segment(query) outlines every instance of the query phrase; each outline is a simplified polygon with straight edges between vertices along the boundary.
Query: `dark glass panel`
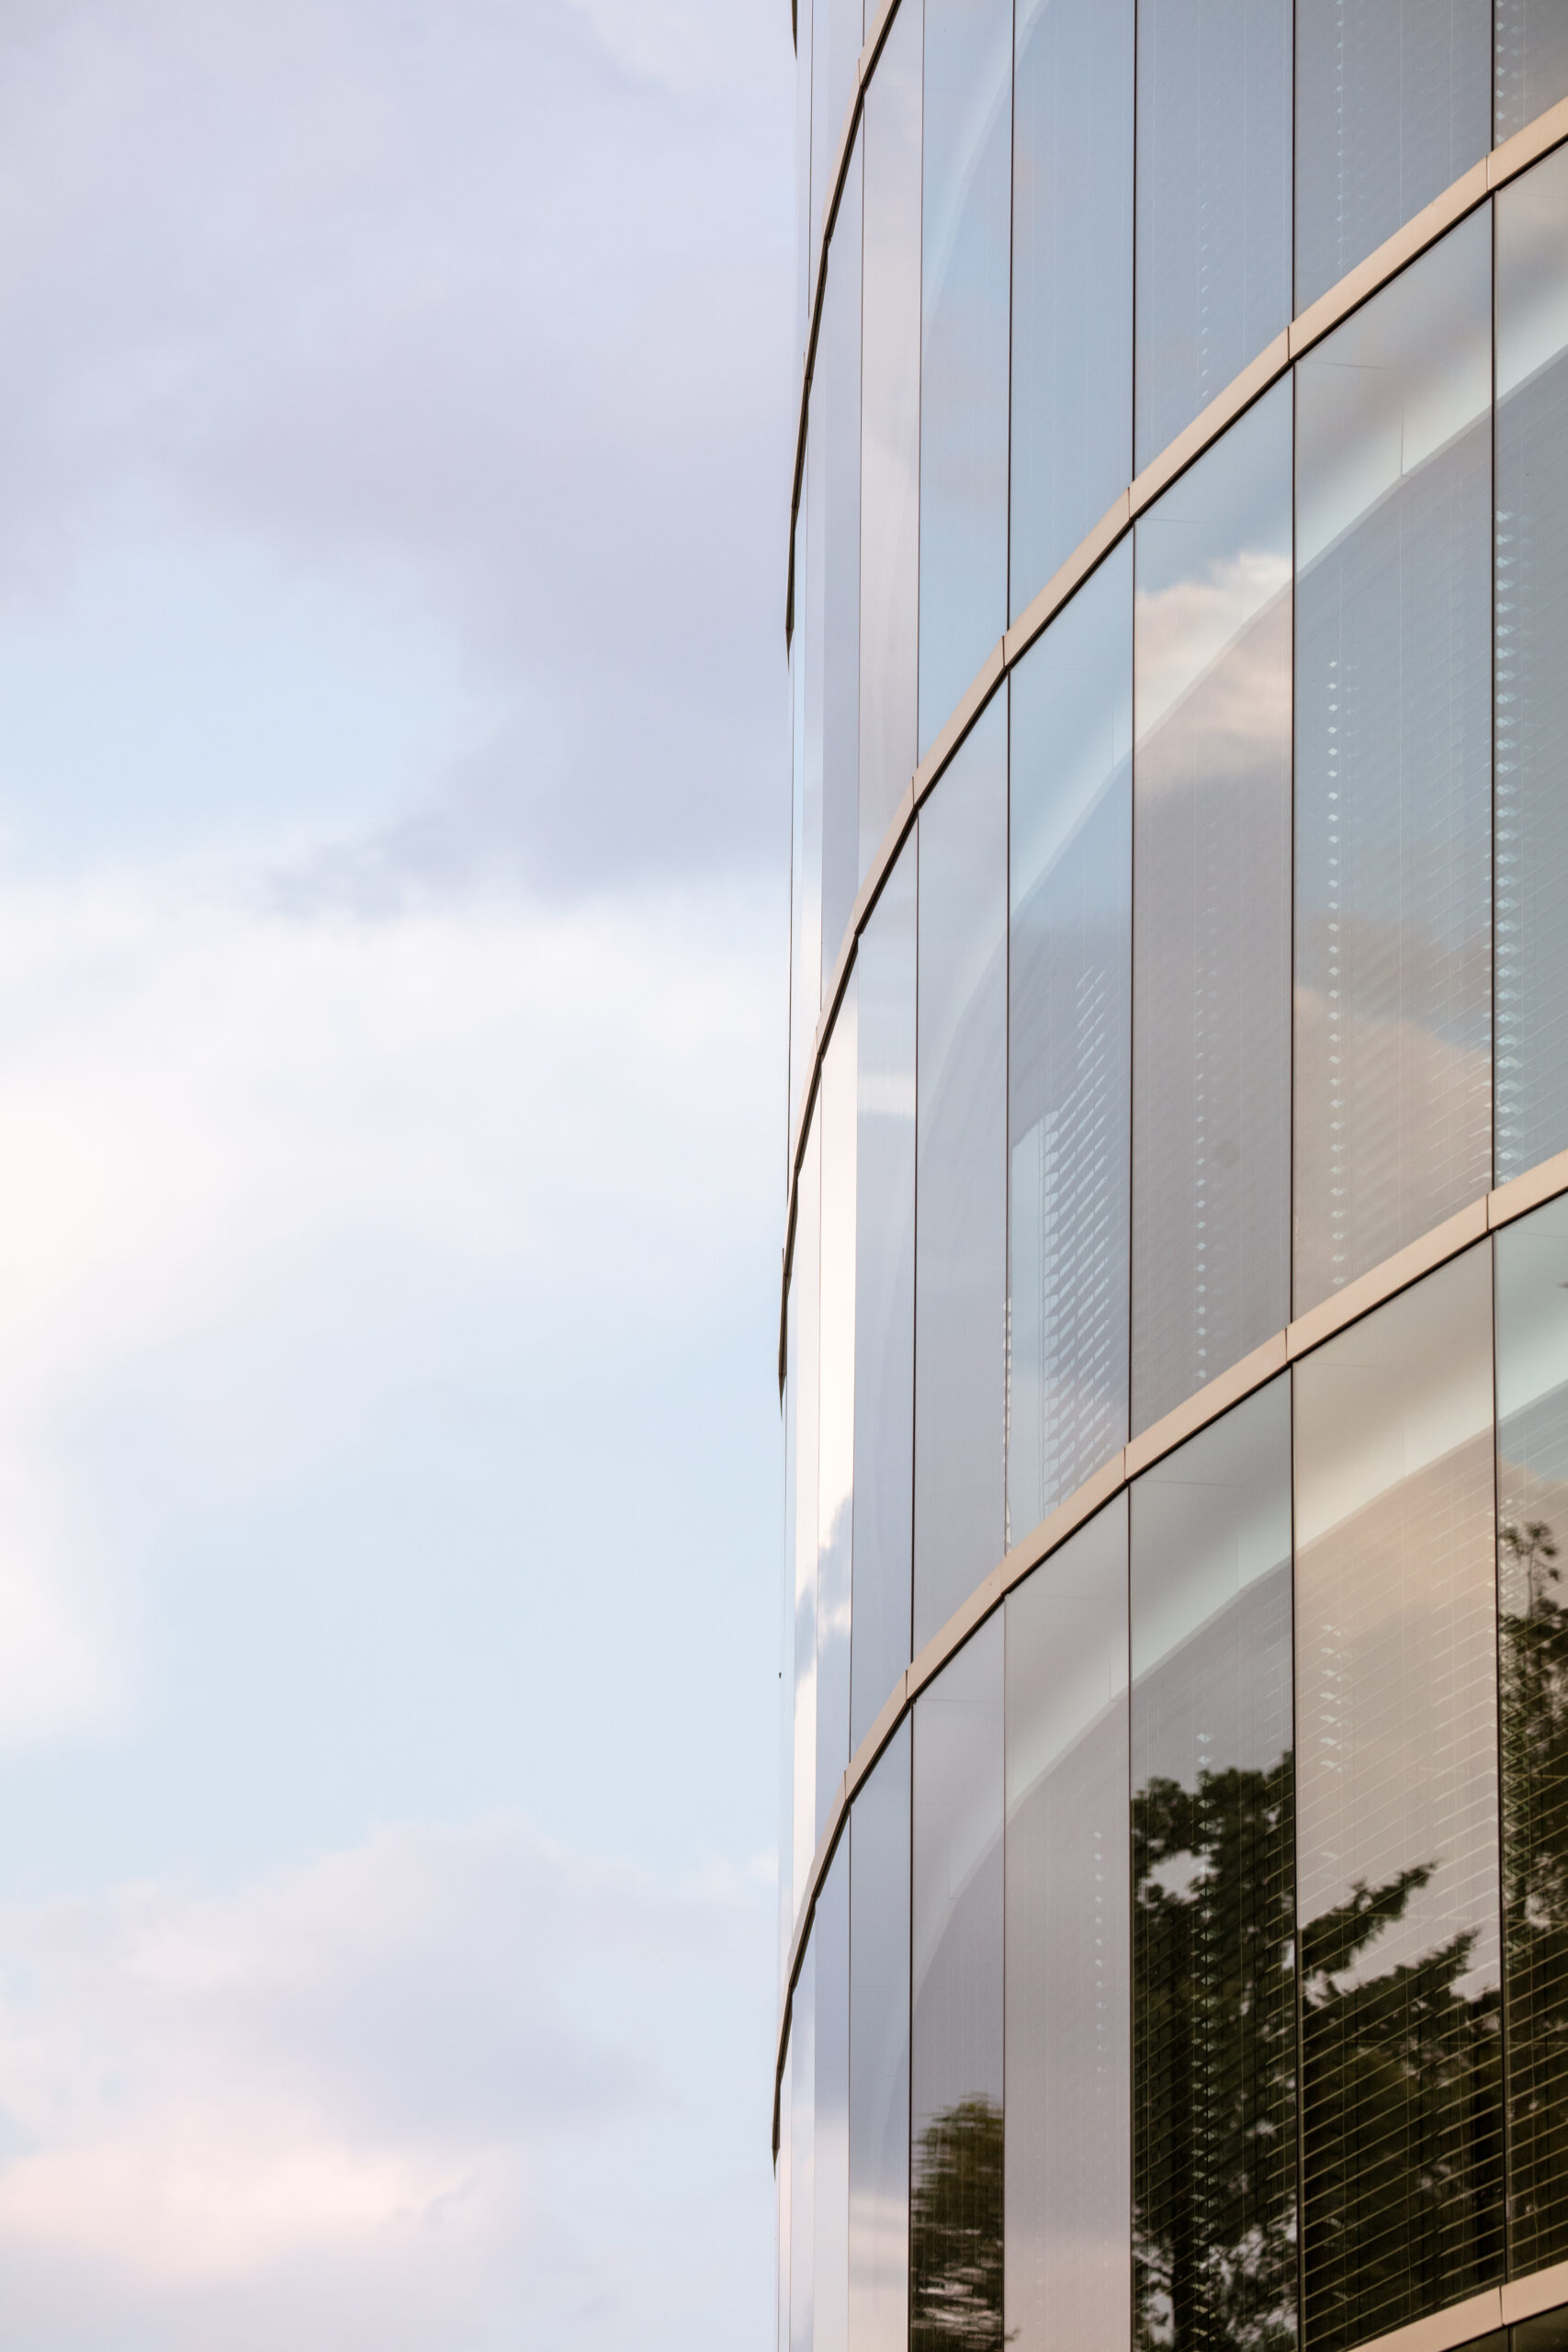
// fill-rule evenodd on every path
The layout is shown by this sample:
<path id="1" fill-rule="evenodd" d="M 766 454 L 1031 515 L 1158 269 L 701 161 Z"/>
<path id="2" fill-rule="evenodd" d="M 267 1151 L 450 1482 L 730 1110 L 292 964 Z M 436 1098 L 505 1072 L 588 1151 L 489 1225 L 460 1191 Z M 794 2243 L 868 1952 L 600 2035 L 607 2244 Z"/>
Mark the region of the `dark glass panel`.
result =
<path id="1" fill-rule="evenodd" d="M 1125 2352 L 1131 2331 L 1128 2255 L 1130 2227 L 1128 1906 L 1127 1538 L 1125 1500 L 1120 1497 L 1007 1599 L 1006 1999 L 1006 2333 L 1016 2352 Z"/>
<path id="2" fill-rule="evenodd" d="M 1141 470 L 1288 322 L 1291 306 L 1292 0 L 1140 0 L 1138 12 L 1136 465 Z"/>
<path id="3" fill-rule="evenodd" d="M 824 662 L 823 845 L 821 984 L 824 991 L 837 960 L 859 883 L 859 673 L 861 437 L 862 145 L 857 140 L 834 232 L 825 292 L 822 338 L 813 398 L 825 411 L 826 521 Z"/>
<path id="4" fill-rule="evenodd" d="M 1131 892 L 1131 542 L 1113 552 L 1012 674 L 1008 1512 L 1011 1541 L 1019 1539 L 1125 1441 L 1127 1403 Z"/>
<path id="5" fill-rule="evenodd" d="M 1561 2308 L 1514 2326 L 1511 2331 L 1512 2352 L 1568 2352 L 1568 2309 Z M 1489 2346 L 1499 2340 L 1493 2338 L 1484 2340 Z"/>
<path id="6" fill-rule="evenodd" d="M 1002 1552 L 1006 1277 L 1007 865 L 1007 718 L 1005 696 L 998 695 L 973 731 L 919 819 L 916 1419 L 914 1643 L 918 1651 L 996 1562 Z"/>
<path id="7" fill-rule="evenodd" d="M 1278 1380 L 1144 1476 L 1132 1489 L 1132 1660 L 1134 2342 L 1145 2347 L 1179 2345 L 1196 2352 L 1294 2344 L 1297 2330 L 1296 2030 L 1289 1381 Z"/>
<path id="8" fill-rule="evenodd" d="M 1560 152 L 1499 194 L 1495 201 L 1496 300 L 1496 526 L 1495 628 L 1496 748 L 1496 1174 L 1500 1182 L 1568 1146 L 1568 927 L 1562 915 L 1568 891 L 1568 153 Z"/>
<path id="9" fill-rule="evenodd" d="M 1491 0 L 1298 0 L 1296 10 L 1296 97 L 1295 310 L 1299 313 L 1488 152 L 1491 130 Z"/>
<path id="10" fill-rule="evenodd" d="M 818 1900 L 811 1936 L 815 1951 L 815 2007 L 814 2311 L 813 2352 L 849 2352 L 849 2119 L 851 2046 L 851 1850 L 848 1838 L 841 1838 Z"/>
<path id="11" fill-rule="evenodd" d="M 1134 626 L 1134 851 L 1133 1429 L 1142 1430 L 1269 1336 L 1289 1319 L 1291 882 L 1292 408 L 1289 380 L 1276 387 L 1137 524 Z"/>
<path id="12" fill-rule="evenodd" d="M 1300 1313 L 1484 1193 L 1491 1180 L 1490 1024 L 1490 218 L 1483 209 L 1410 268 L 1297 367 L 1295 1227 L 1294 1312 Z"/>
<path id="13" fill-rule="evenodd" d="M 1132 218 L 1134 0 L 1018 0 L 1016 29 L 1013 176 L 1013 282 L 1010 613 L 1018 616 L 1103 513 L 1131 474 L 1133 258 Z"/>
<path id="14" fill-rule="evenodd" d="M 925 32 L 920 434 L 919 738 L 921 756 L 1006 626 L 1007 582 L 1012 0 L 926 0 Z"/>
<path id="15" fill-rule="evenodd" d="M 858 1096 L 857 985 L 852 974 L 827 1048 L 816 1116 L 821 1138 L 818 1507 L 816 1762 L 815 1838 L 819 1838 L 850 1754 L 852 1644 L 852 1542 L 853 1500 Z"/>
<path id="16" fill-rule="evenodd" d="M 1498 144 L 1568 95 L 1568 12 L 1559 0 L 1495 0 L 1495 140 Z"/>
<path id="17" fill-rule="evenodd" d="M 790 2228 L 790 2307 L 789 2352 L 814 2352 L 815 2157 L 815 2103 L 816 2072 L 815 2000 L 816 1954 L 814 1942 L 808 1942 L 796 1983 L 791 2020 L 792 2083 Z"/>
<path id="18" fill-rule="evenodd" d="M 897 12 L 865 96 L 863 255 L 859 868 L 867 871 L 916 763 L 919 592 L 921 128 L 922 12 L 912 4 Z"/>
<path id="19" fill-rule="evenodd" d="M 791 1271 L 791 1296 L 797 1351 L 795 1405 L 794 1729 L 791 1928 L 799 1912 L 816 1843 L 818 1469 L 819 1429 L 819 1279 L 821 1178 L 821 1117 L 815 1114 L 799 1178 L 795 1238 Z"/>
<path id="20" fill-rule="evenodd" d="M 910 1860 L 910 1730 L 906 1720 L 854 1801 L 852 1817 L 850 2210 L 850 2312 L 852 2352 L 908 2352 L 908 2301 Z"/>
<path id="21" fill-rule="evenodd" d="M 1294 1372 L 1299 1916 L 1302 1921 L 1304 2287 L 1306 2338 L 1327 2351 L 1372 2337 L 1473 2293 L 1501 2276 L 1503 2251 L 1496 1669 L 1490 1250 L 1483 1243 L 1304 1359 Z"/>
<path id="22" fill-rule="evenodd" d="M 912 2027 L 909 2352 L 949 2352 L 955 2343 L 980 2352 L 1000 2352 L 1003 2341 L 1003 1623 L 999 1612 L 979 1631 L 916 1702 L 913 1760 Z"/>
<path id="23" fill-rule="evenodd" d="M 911 1655 L 916 1131 L 916 841 L 911 838 L 884 888 L 858 946 L 856 974 L 859 1061 L 852 1577 L 853 1619 L 851 1750 L 857 1748 Z"/>
<path id="24" fill-rule="evenodd" d="M 1568 1599 L 1563 1576 L 1568 1552 L 1568 1207 L 1556 1202 L 1496 1235 L 1496 1353 L 1506 2090 L 1509 2131 L 1508 2201 L 1510 2270 L 1517 2277 L 1568 2258 Z"/>

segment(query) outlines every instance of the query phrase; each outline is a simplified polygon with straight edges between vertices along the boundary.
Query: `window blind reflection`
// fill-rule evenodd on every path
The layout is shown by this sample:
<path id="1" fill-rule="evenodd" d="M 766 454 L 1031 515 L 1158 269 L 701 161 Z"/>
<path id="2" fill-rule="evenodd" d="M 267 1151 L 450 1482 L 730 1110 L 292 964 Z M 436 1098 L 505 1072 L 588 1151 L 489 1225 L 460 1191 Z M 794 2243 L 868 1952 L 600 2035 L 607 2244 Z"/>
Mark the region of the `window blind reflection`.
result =
<path id="1" fill-rule="evenodd" d="M 1495 143 L 1502 142 L 1568 95 L 1568 15 L 1555 0 L 1495 0 Z"/>

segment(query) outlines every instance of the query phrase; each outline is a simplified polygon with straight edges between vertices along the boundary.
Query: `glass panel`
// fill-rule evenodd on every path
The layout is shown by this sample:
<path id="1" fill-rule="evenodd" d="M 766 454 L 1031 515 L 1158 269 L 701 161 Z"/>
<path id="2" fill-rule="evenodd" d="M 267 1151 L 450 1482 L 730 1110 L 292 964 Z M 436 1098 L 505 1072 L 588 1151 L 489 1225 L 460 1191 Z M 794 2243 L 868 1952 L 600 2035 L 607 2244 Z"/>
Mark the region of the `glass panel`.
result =
<path id="1" fill-rule="evenodd" d="M 1498 195 L 1496 201 L 1496 1170 L 1500 1182 L 1568 1146 L 1568 929 L 1561 915 L 1568 890 L 1568 800 L 1562 785 L 1568 756 L 1568 153 L 1559 153 Z"/>
<path id="2" fill-rule="evenodd" d="M 818 1492 L 817 1640 L 818 1644 L 815 1838 L 819 1838 L 850 1753 L 852 1552 L 854 1449 L 858 1059 L 856 979 L 852 974 L 826 1052 L 817 1117 L 821 1137 L 819 1408 Z"/>
<path id="3" fill-rule="evenodd" d="M 1020 0 L 1017 11 L 1013 174 L 1013 291 L 1010 614 L 1017 616 L 1103 513 L 1131 473 L 1132 334 L 1133 0 Z"/>
<path id="4" fill-rule="evenodd" d="M 812 11 L 807 4 L 797 7 L 796 37 L 795 137 L 796 254 L 796 364 L 803 367 L 808 326 L 812 257 L 811 190 Z"/>
<path id="5" fill-rule="evenodd" d="M 1130 1013 L 1132 547 L 1129 541 L 1112 554 L 1012 674 L 1010 1122 L 1008 1498 L 1010 1540 L 1018 1540 L 1123 1442 L 1126 1434 Z"/>
<path id="6" fill-rule="evenodd" d="M 896 17 L 865 96 L 863 257 L 859 868 L 865 874 L 916 763 L 919 562 L 921 124 L 921 8 L 907 5 Z"/>
<path id="7" fill-rule="evenodd" d="M 855 1800 L 852 1816 L 852 1989 L 850 2188 L 851 2328 L 854 2352 L 908 2352 L 908 2301 L 910 1808 L 910 1731 L 907 1719 Z"/>
<path id="8" fill-rule="evenodd" d="M 781 2078 L 779 2148 L 775 2160 L 776 2220 L 775 2224 L 776 2344 L 781 2352 L 790 2344 L 790 2254 L 792 2243 L 791 2181 L 793 2090 L 793 2052 L 787 2049 Z"/>
<path id="9" fill-rule="evenodd" d="M 849 2177 L 851 1855 L 849 1838 L 841 1838 L 816 1905 L 812 1936 L 816 1954 L 815 2007 L 814 2352 L 849 2352 Z"/>
<path id="10" fill-rule="evenodd" d="M 1506 2022 L 1509 2136 L 1508 2203 L 1511 2270 L 1517 2277 L 1568 2257 L 1568 1608 L 1562 1582 L 1568 1510 L 1568 1207 L 1559 1201 L 1496 1235 L 1496 1347 Z"/>
<path id="11" fill-rule="evenodd" d="M 913 1766 L 911 2276 L 910 2352 L 949 2352 L 953 2344 L 1000 2347 L 1003 2285 L 1003 1623 L 998 1611 L 916 1702 Z"/>
<path id="12" fill-rule="evenodd" d="M 862 150 L 857 140 L 834 232 L 825 293 L 822 337 L 813 399 L 824 405 L 827 537 L 825 557 L 822 982 L 824 993 L 836 962 L 859 883 L 859 672 L 861 411 Z"/>
<path id="13" fill-rule="evenodd" d="M 920 442 L 919 739 L 921 756 L 1006 626 L 1007 588 L 1010 287 L 1011 0 L 926 0 Z"/>
<path id="14" fill-rule="evenodd" d="M 1141 0 L 1138 12 L 1136 465 L 1140 470 L 1288 323 L 1291 305 L 1291 193 L 1292 0 Z"/>
<path id="15" fill-rule="evenodd" d="M 1568 95 L 1568 12 L 1559 0 L 1495 0 L 1495 140 L 1498 144 Z"/>
<path id="16" fill-rule="evenodd" d="M 792 2090 L 790 2223 L 791 2227 L 789 2352 L 814 2352 L 815 2109 L 815 2000 L 816 1952 L 814 1938 L 808 1944 L 800 1967 L 792 2009 Z"/>
<path id="17" fill-rule="evenodd" d="M 796 1225 L 790 1285 L 798 1350 L 795 1389 L 794 1765 L 793 1883 L 790 1908 L 792 1928 L 803 1900 L 816 1841 L 818 1479 L 819 1425 L 819 1272 L 821 1183 L 820 1116 L 814 1115 L 798 1185 Z"/>
<path id="18" fill-rule="evenodd" d="M 881 894 L 859 944 L 856 964 L 859 1074 L 853 1501 L 853 1622 L 851 1750 L 857 1748 L 911 1655 L 916 1096 L 916 838 L 911 838 Z"/>
<path id="19" fill-rule="evenodd" d="M 825 467 L 822 449 L 824 404 L 813 415 L 809 432 L 797 569 L 797 623 L 794 650 L 796 671 L 795 707 L 797 723 L 791 987 L 791 1100 L 797 1114 L 807 1080 L 821 998 L 822 933 L 823 703 L 825 571 Z"/>
<path id="20" fill-rule="evenodd" d="M 1132 1489 L 1132 1691 L 1134 2278 L 1138 2345 L 1210 2348 L 1293 2344 L 1297 2333 L 1296 2047 L 1289 1380 L 1279 1379 L 1143 1476 Z"/>
<path id="21" fill-rule="evenodd" d="M 1133 1428 L 1144 1429 L 1289 1320 L 1291 872 L 1292 410 L 1289 380 L 1276 387 L 1140 521 L 1136 530 L 1134 820 Z"/>
<path id="22" fill-rule="evenodd" d="M 1007 719 L 1005 696 L 998 695 L 973 731 L 919 819 L 915 1567 L 915 1646 L 918 1651 L 1001 1556 L 1006 1275 L 1005 1254 L 1007 987 Z"/>
<path id="23" fill-rule="evenodd" d="M 1006 2096 L 1006 2342 L 1019 2352 L 1124 2352 L 1130 2338 L 1129 2234 L 1127 1541 L 1125 1499 L 1120 1497 L 1007 1599 Z"/>
<path id="24" fill-rule="evenodd" d="M 1298 0 L 1296 11 L 1296 114 L 1295 308 L 1299 313 L 1488 152 L 1491 131 L 1491 0 Z"/>
<path id="25" fill-rule="evenodd" d="M 1483 209 L 1348 321 L 1297 368 L 1295 1295 L 1297 1315 L 1477 1197 L 1490 1183 L 1490 578 L 1484 546 L 1490 503 L 1490 219 Z"/>
<path id="26" fill-rule="evenodd" d="M 1295 1370 L 1299 1913 L 1302 1924 L 1305 2325 L 1309 2343 L 1333 2352 L 1479 2290 L 1502 2270 L 1496 1661 L 1489 1249 L 1483 1243 L 1308 1356 Z"/>
<path id="27" fill-rule="evenodd" d="M 1517 2324 L 1511 2329 L 1512 2352 L 1568 2352 L 1568 2309 L 1559 2308 L 1530 2321 Z"/>

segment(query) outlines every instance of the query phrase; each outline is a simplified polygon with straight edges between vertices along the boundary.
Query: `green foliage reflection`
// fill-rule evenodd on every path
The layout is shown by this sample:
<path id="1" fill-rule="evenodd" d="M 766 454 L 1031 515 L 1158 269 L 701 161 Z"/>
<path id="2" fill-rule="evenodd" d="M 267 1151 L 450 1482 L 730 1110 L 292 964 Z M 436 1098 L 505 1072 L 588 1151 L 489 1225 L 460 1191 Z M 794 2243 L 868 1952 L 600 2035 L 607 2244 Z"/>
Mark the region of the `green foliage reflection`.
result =
<path id="1" fill-rule="evenodd" d="M 911 2287 L 910 2352 L 998 2352 L 1003 2344 L 1003 2117 L 999 2103 L 976 2096 L 936 2114 L 917 2141 L 912 2183 L 910 2247 Z"/>
<path id="2" fill-rule="evenodd" d="M 1503 1838 L 1511 2253 L 1517 2273 L 1568 2256 L 1568 1611 L 1551 1589 L 1561 1582 L 1557 1543 L 1548 1521 L 1504 1522 L 1499 1540 L 1502 1604 L 1500 1657 L 1503 1788 Z"/>

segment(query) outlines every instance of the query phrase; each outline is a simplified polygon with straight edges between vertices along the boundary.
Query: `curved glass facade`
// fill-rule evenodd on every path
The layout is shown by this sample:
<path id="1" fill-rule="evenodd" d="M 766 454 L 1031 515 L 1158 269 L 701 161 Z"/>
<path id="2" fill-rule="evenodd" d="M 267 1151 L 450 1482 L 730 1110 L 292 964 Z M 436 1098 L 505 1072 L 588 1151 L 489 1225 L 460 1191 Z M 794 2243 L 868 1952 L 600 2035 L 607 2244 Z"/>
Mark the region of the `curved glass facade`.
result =
<path id="1" fill-rule="evenodd" d="M 1343 2352 L 1411 2327 L 1404 2352 L 1568 2352 L 1568 35 L 1542 0 L 800 0 L 801 345 L 810 350 L 793 560 L 792 1174 L 782 1347 L 787 1465 L 778 2076 L 779 2343 L 794 2351 Z M 1066 565 L 1045 623 L 1004 638 Z M 1560 106 L 1517 163 L 1487 158 Z"/>

